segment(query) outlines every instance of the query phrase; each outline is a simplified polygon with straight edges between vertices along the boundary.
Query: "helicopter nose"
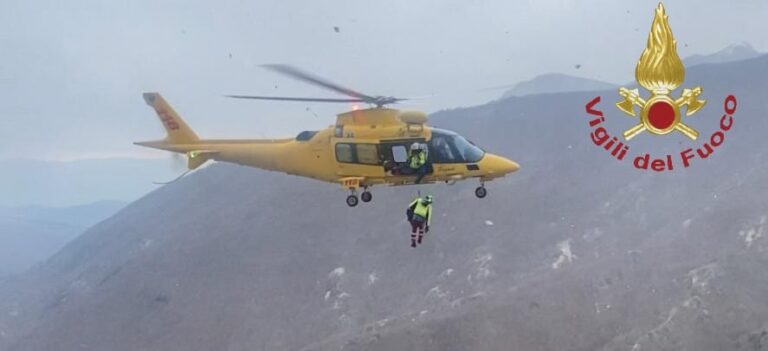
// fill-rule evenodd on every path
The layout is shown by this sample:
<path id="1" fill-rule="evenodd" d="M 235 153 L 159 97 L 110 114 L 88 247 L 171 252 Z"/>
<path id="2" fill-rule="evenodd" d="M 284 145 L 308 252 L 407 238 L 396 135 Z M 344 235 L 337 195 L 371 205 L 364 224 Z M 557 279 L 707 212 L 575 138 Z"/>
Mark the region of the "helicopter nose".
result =
<path id="1" fill-rule="evenodd" d="M 516 171 L 521 167 L 516 162 L 500 156 L 491 154 L 486 154 L 483 161 L 484 165 L 481 169 L 485 169 L 494 174 L 505 175 Z"/>
<path id="2" fill-rule="evenodd" d="M 514 161 L 508 159 L 504 159 L 507 163 L 506 167 L 505 169 L 506 173 L 511 173 L 516 172 L 520 168 L 519 164 Z"/>

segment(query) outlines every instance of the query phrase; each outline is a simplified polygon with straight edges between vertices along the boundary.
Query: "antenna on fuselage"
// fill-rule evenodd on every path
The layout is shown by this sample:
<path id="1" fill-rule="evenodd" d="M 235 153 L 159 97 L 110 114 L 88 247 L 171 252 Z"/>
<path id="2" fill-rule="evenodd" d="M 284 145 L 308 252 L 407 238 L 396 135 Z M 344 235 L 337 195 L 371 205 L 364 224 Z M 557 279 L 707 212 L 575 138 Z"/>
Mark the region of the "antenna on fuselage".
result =
<path id="1" fill-rule="evenodd" d="M 192 169 L 188 170 L 187 170 L 177 177 L 170 181 L 164 182 L 152 182 L 153 184 L 160 185 L 165 185 L 173 183 L 179 180 L 185 176 L 189 173 L 193 171 Z"/>

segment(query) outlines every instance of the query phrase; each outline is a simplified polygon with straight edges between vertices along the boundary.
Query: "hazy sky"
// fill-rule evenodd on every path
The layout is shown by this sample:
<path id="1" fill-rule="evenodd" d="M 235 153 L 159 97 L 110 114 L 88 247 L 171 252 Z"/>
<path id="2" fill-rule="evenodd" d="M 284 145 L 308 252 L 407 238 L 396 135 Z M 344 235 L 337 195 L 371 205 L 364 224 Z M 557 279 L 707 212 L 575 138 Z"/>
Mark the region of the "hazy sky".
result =
<path id="1" fill-rule="evenodd" d="M 369 94 L 405 96 L 436 96 L 405 107 L 431 111 L 485 102 L 500 95 L 502 91 L 476 92 L 483 88 L 515 83 L 543 73 L 560 72 L 618 83 L 633 81 L 634 65 L 644 47 L 656 2 L 635 0 L 473 1 L 464 0 L 328 1 L 251 0 L 207 1 L 63 1 L 1 0 L 0 11 L 0 158 L 68 159 L 123 156 L 152 157 L 163 153 L 132 146 L 131 141 L 162 138 L 163 132 L 152 111 L 143 104 L 142 91 L 160 91 L 202 137 L 266 137 L 291 136 L 304 129 L 317 129 L 334 123 L 334 114 L 352 106 L 229 100 L 221 94 L 264 94 L 337 97 L 331 93 L 287 79 L 257 66 L 266 63 L 292 64 Z M 734 43 L 749 42 L 759 51 L 768 51 L 768 0 L 715 1 L 711 0 L 667 1 L 666 5 L 681 57 L 714 52 Z"/>

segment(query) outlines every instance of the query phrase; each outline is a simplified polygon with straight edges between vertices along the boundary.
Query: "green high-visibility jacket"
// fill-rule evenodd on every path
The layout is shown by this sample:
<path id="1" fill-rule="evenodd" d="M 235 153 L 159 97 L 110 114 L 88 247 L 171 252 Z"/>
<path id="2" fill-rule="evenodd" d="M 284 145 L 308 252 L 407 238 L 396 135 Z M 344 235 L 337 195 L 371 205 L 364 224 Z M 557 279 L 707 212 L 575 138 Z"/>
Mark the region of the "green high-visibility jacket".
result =
<path id="1" fill-rule="evenodd" d="M 427 225 L 431 224 L 432 205 L 427 203 L 420 198 L 416 198 L 408 207 L 413 209 L 413 214 L 421 216 L 427 220 Z"/>
<path id="2" fill-rule="evenodd" d="M 420 167 L 426 163 L 426 156 L 424 152 L 418 152 L 417 155 L 411 155 L 410 157 L 409 164 L 410 168 L 415 169 L 419 168 Z"/>

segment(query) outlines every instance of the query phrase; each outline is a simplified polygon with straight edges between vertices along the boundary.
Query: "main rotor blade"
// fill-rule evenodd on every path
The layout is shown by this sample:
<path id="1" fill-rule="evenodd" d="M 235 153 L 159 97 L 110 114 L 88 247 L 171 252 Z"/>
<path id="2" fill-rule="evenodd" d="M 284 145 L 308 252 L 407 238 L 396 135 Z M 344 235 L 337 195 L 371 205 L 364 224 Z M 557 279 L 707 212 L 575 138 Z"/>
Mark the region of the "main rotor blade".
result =
<path id="1" fill-rule="evenodd" d="M 300 80 L 329 89 L 342 94 L 365 100 L 365 101 L 370 102 L 375 101 L 374 97 L 346 88 L 322 78 L 313 75 L 291 66 L 279 64 L 268 64 L 262 66 L 268 69 L 290 76 L 296 79 Z"/>
<path id="2" fill-rule="evenodd" d="M 368 102 L 363 99 L 356 99 L 316 98 L 287 97 L 263 96 L 236 95 L 235 95 L 224 95 L 229 98 L 246 99 L 267 100 L 290 101 L 320 102 L 342 103 L 351 102 Z"/>

